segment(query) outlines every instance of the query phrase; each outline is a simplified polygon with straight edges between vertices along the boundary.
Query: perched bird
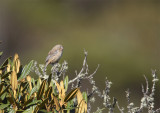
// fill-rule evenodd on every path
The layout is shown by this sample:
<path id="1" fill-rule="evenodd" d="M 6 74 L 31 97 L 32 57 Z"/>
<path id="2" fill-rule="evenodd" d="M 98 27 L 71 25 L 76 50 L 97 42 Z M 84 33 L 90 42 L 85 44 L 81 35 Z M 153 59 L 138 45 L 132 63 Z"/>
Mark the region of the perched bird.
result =
<path id="1" fill-rule="evenodd" d="M 57 64 L 60 59 L 62 55 L 63 51 L 63 46 L 59 44 L 57 45 L 55 45 L 49 52 L 47 58 L 46 56 L 45 66 L 45 70 L 48 65 L 49 64 L 50 64 L 54 65 L 56 62 Z"/>

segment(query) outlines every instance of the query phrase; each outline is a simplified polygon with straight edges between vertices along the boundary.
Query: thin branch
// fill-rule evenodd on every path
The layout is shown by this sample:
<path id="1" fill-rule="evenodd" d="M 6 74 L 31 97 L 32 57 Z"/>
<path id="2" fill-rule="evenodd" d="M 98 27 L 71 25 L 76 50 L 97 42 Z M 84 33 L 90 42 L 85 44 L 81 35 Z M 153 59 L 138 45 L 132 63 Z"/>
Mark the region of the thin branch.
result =
<path id="1" fill-rule="evenodd" d="M 81 78 L 87 74 L 88 74 L 88 70 L 89 72 L 87 62 L 87 56 L 89 54 L 85 51 L 84 52 L 85 56 L 82 67 L 81 71 L 80 71 L 78 75 L 76 71 L 76 77 L 68 82 L 68 84 L 70 84 L 76 81 L 77 79 Z M 83 72 L 86 70 L 86 72 L 84 74 Z"/>
<path id="2" fill-rule="evenodd" d="M 100 65 L 98 64 L 97 68 L 95 70 L 92 74 L 87 77 L 88 78 L 89 78 L 93 77 L 96 73 Z"/>
<path id="3" fill-rule="evenodd" d="M 149 87 L 149 85 L 148 80 L 145 75 L 144 76 L 146 83 L 146 90 L 145 94 L 147 95 L 149 92 L 148 93 Z"/>
<path id="4" fill-rule="evenodd" d="M 79 74 L 80 74 L 85 70 L 87 62 L 87 57 L 88 53 L 84 50 L 85 58 L 84 59 L 82 68 Z"/>
<path id="5" fill-rule="evenodd" d="M 123 108 L 120 108 L 118 101 L 116 103 L 118 110 L 122 113 L 124 113 Z"/>
<path id="6" fill-rule="evenodd" d="M 145 93 L 143 84 L 141 84 L 142 90 L 143 95 Z"/>

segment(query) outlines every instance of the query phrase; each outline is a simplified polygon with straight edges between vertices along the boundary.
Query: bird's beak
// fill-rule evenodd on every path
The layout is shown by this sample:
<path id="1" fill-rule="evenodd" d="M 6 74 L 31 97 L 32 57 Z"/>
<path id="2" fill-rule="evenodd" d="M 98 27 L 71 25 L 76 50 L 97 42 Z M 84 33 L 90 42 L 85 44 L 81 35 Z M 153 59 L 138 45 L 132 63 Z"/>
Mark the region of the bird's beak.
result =
<path id="1" fill-rule="evenodd" d="M 61 50 L 63 50 L 63 47 L 61 47 Z"/>

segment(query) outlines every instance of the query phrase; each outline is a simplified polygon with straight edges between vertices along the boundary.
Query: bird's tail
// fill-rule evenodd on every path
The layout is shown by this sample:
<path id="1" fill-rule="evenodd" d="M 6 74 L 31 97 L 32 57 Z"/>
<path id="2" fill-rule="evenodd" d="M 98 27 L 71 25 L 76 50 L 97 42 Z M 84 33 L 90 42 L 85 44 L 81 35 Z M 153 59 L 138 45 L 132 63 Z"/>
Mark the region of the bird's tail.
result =
<path id="1" fill-rule="evenodd" d="M 44 68 L 43 72 L 47 72 L 46 71 L 48 64 L 49 63 L 46 63 Z"/>

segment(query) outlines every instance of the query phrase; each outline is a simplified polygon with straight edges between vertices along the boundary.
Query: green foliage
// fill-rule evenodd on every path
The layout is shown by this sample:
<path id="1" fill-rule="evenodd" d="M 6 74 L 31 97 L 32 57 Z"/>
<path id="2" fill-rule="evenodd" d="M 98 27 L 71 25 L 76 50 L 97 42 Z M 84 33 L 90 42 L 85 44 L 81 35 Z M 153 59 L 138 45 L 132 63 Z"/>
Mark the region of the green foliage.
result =
<path id="1" fill-rule="evenodd" d="M 26 77 L 30 72 L 33 64 L 33 60 L 27 65 L 25 65 L 22 71 L 22 73 L 18 80 L 20 80 Z"/>
<path id="2" fill-rule="evenodd" d="M 87 104 L 87 97 L 88 99 L 87 94 L 88 93 L 84 92 L 82 93 L 83 97 L 83 98 Z"/>
<path id="3" fill-rule="evenodd" d="M 64 80 L 64 84 L 65 90 L 66 92 L 68 88 L 68 76 L 66 76 Z"/>
<path id="4" fill-rule="evenodd" d="M 4 61 L 4 62 L 0 67 L 0 113 L 3 112 L 14 113 L 18 112 L 19 113 L 35 113 L 40 112 L 47 113 L 45 112 L 52 113 L 52 112 L 57 113 L 67 111 L 67 113 L 70 113 L 70 110 L 78 108 L 73 106 L 76 104 L 73 102 L 73 98 L 80 98 L 81 94 L 79 89 L 77 88 L 73 90 L 66 96 L 66 94 L 68 87 L 68 76 L 65 77 L 64 82 L 62 81 L 61 80 L 60 84 L 52 79 L 52 75 L 51 73 L 47 79 L 40 78 L 40 77 L 36 80 L 29 75 L 29 74 L 32 69 L 34 62 L 33 60 L 26 65 L 24 67 L 20 65 L 20 61 L 18 55 L 19 54 L 15 54 L 13 61 L 10 57 Z M 85 108 L 87 105 L 88 104 L 84 104 Z M 1 57 L 2 53 L 0 53 Z M 78 96 L 77 92 L 79 92 Z M 77 107 L 79 103 L 78 102 Z M 79 113 L 81 112 L 76 112 Z"/>

